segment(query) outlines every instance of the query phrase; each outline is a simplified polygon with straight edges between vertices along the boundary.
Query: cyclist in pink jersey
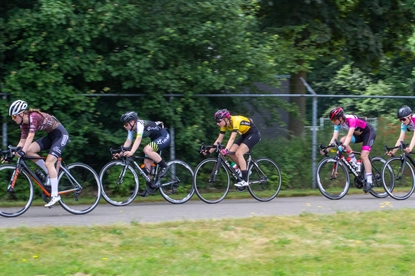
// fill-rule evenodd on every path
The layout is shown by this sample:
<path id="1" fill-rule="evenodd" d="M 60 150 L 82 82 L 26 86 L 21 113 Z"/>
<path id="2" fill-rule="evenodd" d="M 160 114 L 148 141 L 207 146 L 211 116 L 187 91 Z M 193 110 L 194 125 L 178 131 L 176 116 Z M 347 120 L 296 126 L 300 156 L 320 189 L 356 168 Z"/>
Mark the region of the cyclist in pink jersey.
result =
<path id="1" fill-rule="evenodd" d="M 369 158 L 369 154 L 376 138 L 376 131 L 369 123 L 355 115 L 345 115 L 344 110 L 340 107 L 335 107 L 330 112 L 329 117 L 334 125 L 334 130 L 333 135 L 330 141 L 330 144 L 334 143 L 334 140 L 338 140 L 340 129 L 342 128 L 348 131 L 347 135 L 342 137 L 340 140 L 343 144 L 337 149 L 341 151 L 345 150 L 346 152 L 353 162 L 357 162 L 356 158 L 352 152 L 352 148 L 350 147 L 350 143 L 362 143 L 361 158 L 365 168 L 366 177 L 366 181 L 363 189 L 365 193 L 369 192 L 373 186 L 372 181 L 372 167 Z"/>
<path id="2" fill-rule="evenodd" d="M 25 101 L 17 100 L 12 103 L 9 108 L 9 114 L 15 123 L 20 125 L 21 133 L 20 141 L 17 146 L 21 146 L 21 150 L 16 153 L 17 156 L 21 157 L 25 155 L 32 157 L 39 157 L 39 159 L 33 159 L 36 164 L 45 171 L 49 178 L 43 179 L 44 182 L 50 183 L 51 187 L 51 201 L 44 206 L 49 208 L 61 200 L 58 194 L 58 185 L 57 172 L 55 166 L 58 158 L 61 157 L 62 151 L 69 142 L 69 137 L 68 133 L 62 124 L 53 116 L 36 109 L 28 109 L 28 105 Z M 46 160 L 41 159 L 37 152 L 49 149 L 49 151 Z M 34 141 L 36 131 L 43 131 L 47 133 L 47 135 Z"/>
<path id="3" fill-rule="evenodd" d="M 409 145 L 404 151 L 408 153 L 411 152 L 415 145 L 415 117 L 413 116 L 411 108 L 405 105 L 399 109 L 397 113 L 397 117 L 401 122 L 401 129 L 399 137 L 395 145 L 395 146 L 399 146 L 402 140 L 403 143 L 404 141 L 407 131 L 414 131 L 414 134 Z M 387 152 L 387 155 L 392 156 L 399 149 L 394 149 L 394 150 Z"/>

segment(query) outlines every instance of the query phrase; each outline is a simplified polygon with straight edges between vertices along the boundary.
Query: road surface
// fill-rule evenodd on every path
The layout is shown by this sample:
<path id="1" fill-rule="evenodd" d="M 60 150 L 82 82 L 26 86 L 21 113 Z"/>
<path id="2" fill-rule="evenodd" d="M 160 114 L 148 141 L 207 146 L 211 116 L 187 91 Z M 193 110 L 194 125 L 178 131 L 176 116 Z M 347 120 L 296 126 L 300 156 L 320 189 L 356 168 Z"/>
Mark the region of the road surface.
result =
<path id="1" fill-rule="evenodd" d="M 51 209 L 33 206 L 24 214 L 15 218 L 8 218 L 0 217 L 0 228 L 48 226 L 85 226 L 102 225 L 140 223 L 152 223 L 182 220 L 206 220 L 228 218 L 245 218 L 257 216 L 277 216 L 298 215 L 303 213 L 330 214 L 338 212 L 360 212 L 378 210 L 385 210 L 405 208 L 415 208 L 415 197 L 402 201 L 397 201 L 390 198 L 378 199 L 368 194 L 366 195 L 346 195 L 342 200 L 329 200 L 322 196 L 297 197 L 285 198 L 276 198 L 270 202 L 259 202 L 254 199 L 234 200 L 225 200 L 220 203 L 212 205 L 198 200 L 193 200 L 181 205 L 174 205 L 167 202 L 140 203 L 138 197 L 134 203 L 124 207 L 117 207 L 104 203 L 98 205 L 96 209 L 85 215 L 73 215 L 65 211 L 58 204 Z"/>

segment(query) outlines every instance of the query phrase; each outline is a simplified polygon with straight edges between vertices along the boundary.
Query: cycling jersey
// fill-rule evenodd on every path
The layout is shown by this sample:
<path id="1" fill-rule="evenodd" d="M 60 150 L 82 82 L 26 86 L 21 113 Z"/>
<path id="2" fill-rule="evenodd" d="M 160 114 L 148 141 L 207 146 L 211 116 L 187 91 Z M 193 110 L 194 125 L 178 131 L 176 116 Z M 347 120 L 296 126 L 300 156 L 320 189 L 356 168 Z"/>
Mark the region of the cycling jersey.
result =
<path id="1" fill-rule="evenodd" d="M 253 125 L 250 119 L 246 117 L 242 116 L 231 116 L 230 120 L 231 124 L 229 126 L 225 126 L 220 128 L 220 133 L 225 133 L 227 130 L 236 131 L 240 134 L 245 134 L 249 131 L 250 131 L 252 125 Z"/>
<path id="2" fill-rule="evenodd" d="M 29 120 L 29 124 L 24 123 L 20 126 L 21 130 L 21 139 L 26 139 L 29 133 L 34 133 L 39 130 L 44 131 L 48 133 L 57 128 L 60 124 L 60 122 L 53 116 L 49 114 L 42 112 L 30 112 L 28 115 Z"/>
<path id="3" fill-rule="evenodd" d="M 348 130 L 354 127 L 354 135 L 352 136 L 351 143 L 362 143 L 362 150 L 371 151 L 373 145 L 376 138 L 376 132 L 372 126 L 364 120 L 355 115 L 345 115 L 345 122 L 339 125 L 334 125 L 334 131 L 339 132 L 341 128 Z"/>
<path id="4" fill-rule="evenodd" d="M 162 132 L 161 133 L 162 128 L 155 123 L 155 122 L 147 120 L 138 120 L 136 123 L 135 129 L 133 130 L 128 130 L 128 134 L 127 139 L 129 140 L 133 140 L 138 137 L 140 137 L 144 138 L 148 137 L 152 140 L 154 140 L 160 136 L 161 136 Z"/>
<path id="5" fill-rule="evenodd" d="M 355 115 L 345 115 L 345 120 L 342 124 L 334 126 L 334 131 L 340 131 L 341 128 L 348 130 L 350 128 L 355 128 L 355 131 L 359 131 L 365 129 L 367 125 L 367 122 L 361 119 L 359 119 L 359 117 Z"/>
<path id="6" fill-rule="evenodd" d="M 26 139 L 29 133 L 34 133 L 39 130 L 47 132 L 47 136 L 39 138 L 35 141 L 39 146 L 41 151 L 49 149 L 49 153 L 57 158 L 61 157 L 62 151 L 70 141 L 68 133 L 62 124 L 53 116 L 47 113 L 34 111 L 28 114 L 29 124 L 22 123 L 21 128 L 21 139 Z"/>
<path id="7" fill-rule="evenodd" d="M 136 126 L 134 130 L 128 130 L 128 135 L 127 140 L 134 140 L 134 135 L 135 138 L 140 137 L 144 138 L 148 137 L 152 140 L 148 145 L 156 152 L 162 150 L 166 148 L 170 145 L 171 139 L 170 135 L 165 128 L 163 128 L 154 122 L 146 120 L 137 120 Z"/>
<path id="8" fill-rule="evenodd" d="M 407 125 L 403 123 L 401 125 L 401 131 L 406 132 L 407 130 L 410 131 L 414 131 L 415 129 L 415 117 L 413 116 L 412 115 L 410 123 Z"/>

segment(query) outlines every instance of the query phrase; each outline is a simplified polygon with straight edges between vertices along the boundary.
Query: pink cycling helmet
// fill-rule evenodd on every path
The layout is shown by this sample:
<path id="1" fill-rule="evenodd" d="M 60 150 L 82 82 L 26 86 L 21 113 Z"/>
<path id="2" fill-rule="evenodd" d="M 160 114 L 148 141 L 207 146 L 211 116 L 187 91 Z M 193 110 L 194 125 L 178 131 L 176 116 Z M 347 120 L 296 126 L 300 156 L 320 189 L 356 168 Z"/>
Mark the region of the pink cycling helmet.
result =
<path id="1" fill-rule="evenodd" d="M 230 118 L 230 112 L 226 109 L 221 109 L 219 110 L 215 113 L 214 118 L 216 121 L 219 120 L 226 118 Z"/>

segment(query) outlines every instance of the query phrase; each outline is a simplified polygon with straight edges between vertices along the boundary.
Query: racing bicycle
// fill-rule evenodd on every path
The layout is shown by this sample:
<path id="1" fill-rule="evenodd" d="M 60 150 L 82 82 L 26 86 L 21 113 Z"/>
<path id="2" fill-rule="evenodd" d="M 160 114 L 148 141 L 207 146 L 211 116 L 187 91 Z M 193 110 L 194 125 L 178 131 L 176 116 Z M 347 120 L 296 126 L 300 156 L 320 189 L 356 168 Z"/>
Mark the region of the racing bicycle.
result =
<path id="1" fill-rule="evenodd" d="M 169 168 L 166 174 L 160 179 L 158 175 L 160 168 L 158 164 L 154 164 L 148 176 L 135 160 L 144 160 L 145 157 L 137 156 L 126 157 L 120 156 L 117 160 L 109 161 L 101 170 L 99 176 L 102 189 L 102 197 L 110 204 L 116 206 L 125 206 L 133 202 L 139 193 L 140 180 L 139 175 L 143 181 L 144 179 L 145 189 L 149 194 L 155 194 L 158 189 L 163 198 L 167 201 L 174 204 L 181 204 L 190 200 L 194 193 L 192 184 L 193 174 L 193 170 L 186 162 L 176 159 L 166 162 Z M 119 149 L 110 149 L 111 154 L 121 153 L 128 149 L 122 147 Z"/>
<path id="2" fill-rule="evenodd" d="M 231 180 L 230 175 L 234 178 L 236 182 L 241 181 L 241 175 L 234 169 L 225 156 L 219 152 L 224 147 L 219 143 L 216 145 L 205 146 L 203 143 L 200 149 L 200 153 L 207 152 L 213 147 L 218 154 L 217 158 L 208 158 L 201 161 L 195 169 L 193 183 L 195 192 L 202 201 L 212 204 L 218 203 L 224 199 L 230 190 Z M 280 170 L 277 164 L 272 160 L 268 158 L 264 158 L 254 159 L 249 151 L 247 155 L 248 180 L 249 186 L 245 187 L 235 187 L 237 191 L 245 191 L 247 188 L 249 192 L 257 201 L 267 202 L 275 198 L 281 189 L 282 179 Z M 231 152 L 227 154 L 235 154 Z"/>
<path id="3" fill-rule="evenodd" d="M 330 148 L 337 148 L 343 144 L 335 139 L 334 143 L 327 146 L 319 145 L 320 150 L 324 151 L 325 157 L 319 163 L 316 172 L 317 184 L 322 195 L 331 200 L 337 200 L 343 198 L 348 192 L 350 187 L 351 177 L 354 177 L 353 182 L 354 186 L 358 189 L 362 189 L 366 181 L 364 164 L 362 162 L 360 171 L 359 172 L 355 166 L 344 157 L 343 152 L 337 150 L 334 156 L 330 157 L 328 153 Z M 384 198 L 388 196 L 384 188 L 382 180 L 382 169 L 386 161 L 384 158 L 378 157 L 370 157 L 370 161 L 372 166 L 372 180 L 373 186 L 369 193 L 375 197 L 380 198 Z M 358 156 L 362 153 L 355 151 L 352 152 L 357 156 Z M 392 171 L 388 170 L 384 174 L 392 174 Z"/>
<path id="4" fill-rule="evenodd" d="M 35 183 L 41 190 L 42 198 L 47 204 L 50 200 L 51 193 L 50 186 L 45 184 L 26 162 L 27 160 L 40 159 L 36 157 L 23 156 L 18 158 L 16 164 L 5 164 L 0 166 L 0 181 L 4 184 L 0 190 L 0 215 L 4 217 L 16 217 L 21 215 L 27 211 L 33 202 L 35 194 L 34 187 Z M 62 161 L 62 158 L 58 158 L 56 165 L 58 172 L 58 188 L 61 199 L 59 203 L 67 212 L 77 215 L 81 215 L 89 213 L 98 205 L 101 194 L 101 189 L 97 173 L 88 165 L 81 163 L 75 163 L 67 165 Z M 22 148 L 9 146 L 7 150 L 0 150 L 0 153 L 4 161 L 10 162 L 14 160 L 15 154 Z M 40 158 L 46 159 L 45 156 Z"/>
<path id="5" fill-rule="evenodd" d="M 395 156 L 389 159 L 385 164 L 382 170 L 382 174 L 383 184 L 385 189 L 389 196 L 397 200 L 404 200 L 410 197 L 413 193 L 415 189 L 415 174 L 414 170 L 415 162 L 411 155 L 413 152 L 408 153 L 403 150 L 409 146 L 401 140 L 400 145 L 390 148 L 385 145 L 385 151 L 388 152 L 394 149 L 399 149 L 403 152 L 399 156 Z M 392 170 L 392 175 L 388 172 Z"/>

